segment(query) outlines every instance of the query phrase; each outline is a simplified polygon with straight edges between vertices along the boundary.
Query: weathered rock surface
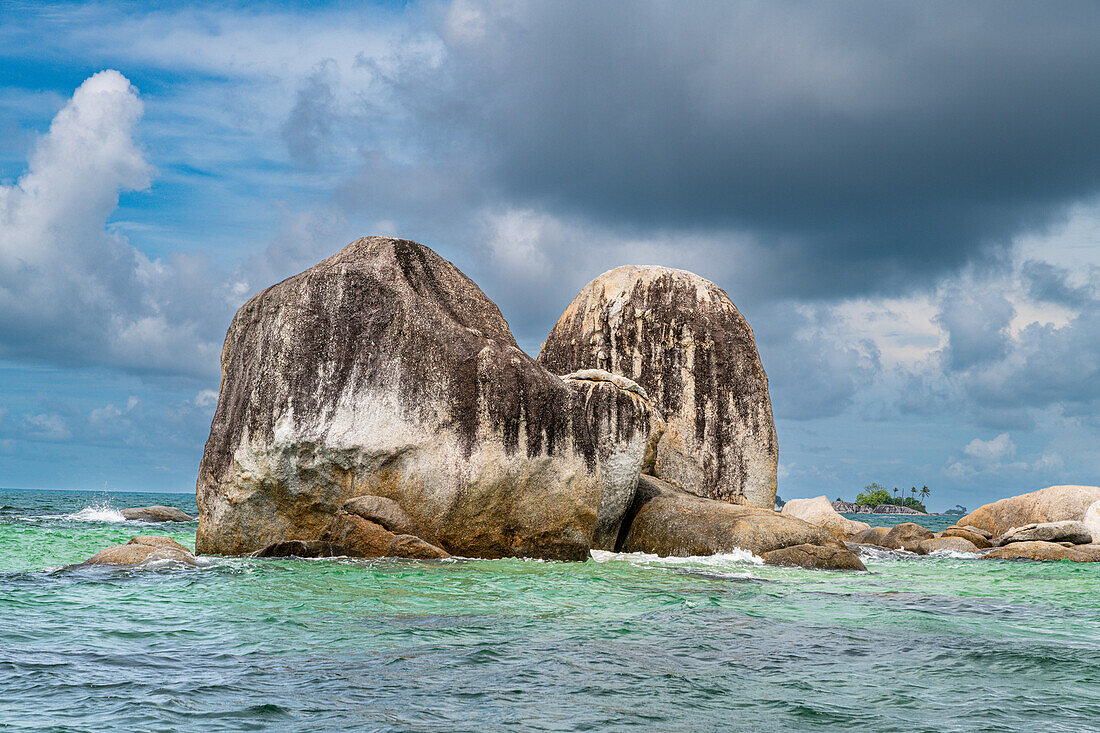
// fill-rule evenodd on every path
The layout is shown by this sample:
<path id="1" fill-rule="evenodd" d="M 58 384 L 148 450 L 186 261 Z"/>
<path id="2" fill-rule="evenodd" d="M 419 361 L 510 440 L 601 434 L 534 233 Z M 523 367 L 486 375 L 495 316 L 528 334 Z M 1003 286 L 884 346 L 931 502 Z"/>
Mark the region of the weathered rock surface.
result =
<path id="1" fill-rule="evenodd" d="M 433 538 L 395 501 L 384 497 L 366 495 L 353 498 L 344 503 L 343 510 L 347 513 L 359 516 L 363 519 L 375 523 L 394 535 L 407 534 L 421 537 L 431 542 Z"/>
<path id="2" fill-rule="evenodd" d="M 889 533 L 892 528 L 886 527 L 872 527 L 853 538 L 852 541 L 859 544 L 869 544 L 881 546 L 885 538 Z"/>
<path id="3" fill-rule="evenodd" d="M 319 535 L 319 540 L 341 549 L 341 555 L 366 558 L 385 557 L 396 535 L 379 524 L 340 509 Z"/>
<path id="4" fill-rule="evenodd" d="M 203 553 L 245 554 L 283 540 L 315 540 L 346 501 L 361 494 L 391 498 L 447 552 L 472 557 L 527 556 L 562 560 L 587 558 L 602 499 L 598 441 L 573 388 L 520 351 L 498 309 L 471 280 L 429 249 L 410 241 L 376 237 L 358 240 L 327 260 L 256 295 L 239 310 L 230 327 L 223 352 L 221 392 L 196 486 L 200 513 L 197 545 Z M 704 400 L 698 407 L 703 426 L 728 419 L 733 427 L 714 443 L 720 456 L 739 454 L 738 475 L 758 477 L 757 458 L 737 452 L 751 431 L 775 447 L 770 415 L 748 409 L 767 405 L 766 382 L 758 362 L 737 356 L 751 347 L 751 332 L 726 326 L 701 333 L 679 325 L 668 334 L 703 339 L 702 345 L 678 352 L 705 379 L 697 392 L 728 397 L 720 406 Z M 724 464 L 707 468 L 716 482 L 730 475 Z M 735 388 L 729 395 L 717 389 L 729 379 Z M 716 317 L 726 307 L 718 302 L 707 312 Z M 672 369 L 677 376 L 686 363 L 679 358 Z M 774 452 L 769 490 L 774 493 Z M 723 322 L 744 323 L 732 314 Z"/>
<path id="5" fill-rule="evenodd" d="M 723 290 L 707 280 L 686 271 L 654 266 L 625 266 L 604 273 L 585 286 L 560 317 L 543 346 L 538 361 L 558 375 L 593 368 L 628 377 L 640 385 L 667 424 L 658 446 L 653 474 L 701 496 L 772 509 L 775 503 L 778 450 L 766 375 L 760 361 L 751 328 Z"/>
<path id="6" fill-rule="evenodd" d="M 644 390 L 631 380 L 602 370 L 590 369 L 565 375 L 563 379 L 582 401 L 585 416 L 591 432 L 596 441 L 601 484 L 601 498 L 592 539 L 592 548 L 614 551 L 623 518 L 634 498 L 638 477 L 647 463 L 651 468 L 655 461 L 658 442 L 664 430 L 664 422 L 650 402 Z"/>
<path id="7" fill-rule="evenodd" d="M 152 522 L 187 522 L 194 521 L 194 517 L 192 517 L 178 508 L 158 505 L 144 507 L 123 509 L 122 513 L 126 520 Z"/>
<path id="8" fill-rule="evenodd" d="M 991 532 L 971 525 L 961 525 L 957 524 L 948 529 L 961 529 L 981 536 L 988 540 L 992 540 L 994 536 Z"/>
<path id="9" fill-rule="evenodd" d="M 933 533 L 927 529 L 914 523 L 906 522 L 895 526 L 883 537 L 882 546 L 893 549 L 902 549 L 912 552 L 918 552 L 920 542 L 934 537 Z"/>
<path id="10" fill-rule="evenodd" d="M 942 537 L 955 537 L 963 539 L 969 542 L 979 549 L 986 549 L 992 546 L 992 542 L 983 535 L 964 529 L 956 527 L 952 527 L 942 531 Z"/>
<path id="11" fill-rule="evenodd" d="M 965 538 L 957 536 L 944 536 L 923 540 L 918 543 L 916 552 L 919 554 L 929 554 L 936 551 L 952 551 L 968 553 L 976 553 L 980 552 L 979 547 Z"/>
<path id="12" fill-rule="evenodd" d="M 823 569 L 866 571 L 866 567 L 859 557 L 845 547 L 843 549 L 812 544 L 802 544 L 783 548 L 764 553 L 763 558 L 766 564 L 780 566 L 788 566 Z"/>
<path id="13" fill-rule="evenodd" d="M 1016 542 L 1040 541 L 1057 543 L 1062 542 L 1078 545 L 1092 543 L 1091 531 L 1083 522 L 1067 520 L 1062 521 L 1031 524 L 1014 528 L 994 540 L 993 545 L 1002 546 Z"/>
<path id="14" fill-rule="evenodd" d="M 1090 505 L 1084 514 L 1083 521 L 1090 531 L 1093 543 L 1100 543 L 1100 500 Z"/>
<path id="15" fill-rule="evenodd" d="M 871 528 L 867 523 L 848 519 L 842 516 L 833 508 L 833 504 L 824 496 L 813 498 L 789 500 L 784 506 L 781 513 L 788 516 L 792 516 L 829 531 L 842 540 L 848 540 L 853 539 Z"/>
<path id="16" fill-rule="evenodd" d="M 140 536 L 131 539 L 127 544 L 109 547 L 100 551 L 83 563 L 83 565 L 139 565 L 149 562 L 164 560 L 193 565 L 197 563 L 197 559 L 187 548 L 168 537 L 148 536 Z"/>
<path id="17" fill-rule="evenodd" d="M 1001 547 L 994 548 L 985 554 L 982 559 L 990 560 L 997 559 L 1023 559 L 1041 561 L 1054 561 L 1069 560 L 1075 562 L 1093 562 L 1100 561 L 1100 545 L 1084 545 L 1076 547 L 1066 547 L 1060 544 L 1040 541 L 1028 541 L 1026 542 L 1017 542 Z"/>
<path id="18" fill-rule="evenodd" d="M 1035 523 L 1042 523 L 1069 520 L 1082 520 L 1089 506 L 1100 500 L 1100 487 L 1090 486 L 1063 485 L 1050 487 L 1018 496 L 1006 498 L 980 507 L 956 522 L 959 526 L 972 525 L 999 537 L 1013 528 Z"/>
<path id="19" fill-rule="evenodd" d="M 847 547 L 830 532 L 793 517 L 785 516 L 768 510 L 699 497 L 652 476 L 642 475 L 640 479 L 626 530 L 619 544 L 618 551 L 651 553 L 663 556 L 683 556 L 708 555 L 744 550 L 760 556 L 773 551 L 805 544 L 828 548 L 837 552 L 820 554 L 827 565 L 814 567 L 837 567 L 843 565 L 854 565 L 858 558 L 846 558 Z"/>

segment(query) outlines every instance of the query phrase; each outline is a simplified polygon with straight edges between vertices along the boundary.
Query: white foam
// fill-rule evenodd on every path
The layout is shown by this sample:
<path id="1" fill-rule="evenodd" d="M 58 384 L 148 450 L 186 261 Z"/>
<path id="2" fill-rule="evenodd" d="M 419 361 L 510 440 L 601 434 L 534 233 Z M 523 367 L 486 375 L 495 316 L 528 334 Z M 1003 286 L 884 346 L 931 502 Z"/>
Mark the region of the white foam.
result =
<path id="1" fill-rule="evenodd" d="M 982 557 L 982 553 L 972 553 L 946 549 L 939 549 L 928 554 L 929 557 L 959 559 L 977 559 Z"/>
<path id="2" fill-rule="evenodd" d="M 100 503 L 91 505 L 71 514 L 66 515 L 64 519 L 72 521 L 101 522 L 107 522 L 114 523 L 127 521 L 121 511 L 112 506 L 108 498 Z"/>
<path id="3" fill-rule="evenodd" d="M 591 556 L 594 561 L 600 563 L 615 561 L 623 561 L 638 565 L 695 566 L 723 567 L 733 564 L 743 564 L 763 565 L 764 560 L 748 551 L 735 548 L 732 552 L 705 556 L 669 557 L 663 557 L 653 554 L 639 552 L 631 553 L 619 553 L 594 549 L 590 551 Z"/>

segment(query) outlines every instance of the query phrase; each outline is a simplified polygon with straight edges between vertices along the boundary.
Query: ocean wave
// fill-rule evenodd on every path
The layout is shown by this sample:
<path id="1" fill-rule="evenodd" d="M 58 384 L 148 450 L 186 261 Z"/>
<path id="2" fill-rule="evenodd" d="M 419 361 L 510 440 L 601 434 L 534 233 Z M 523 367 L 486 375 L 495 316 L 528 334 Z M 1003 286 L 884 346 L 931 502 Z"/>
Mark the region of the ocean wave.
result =
<path id="1" fill-rule="evenodd" d="M 598 563 L 613 561 L 623 561 L 642 565 L 689 566 L 711 566 L 722 567 L 734 564 L 740 564 L 763 565 L 764 559 L 748 551 L 735 548 L 733 552 L 706 556 L 668 557 L 662 557 L 655 554 L 638 552 L 632 553 L 622 553 L 600 550 L 591 550 L 590 553 L 593 560 Z"/>
<path id="2" fill-rule="evenodd" d="M 70 521 L 100 522 L 107 523 L 118 523 L 127 521 L 120 510 L 112 506 L 109 500 L 83 508 L 78 511 L 64 516 L 63 518 Z"/>

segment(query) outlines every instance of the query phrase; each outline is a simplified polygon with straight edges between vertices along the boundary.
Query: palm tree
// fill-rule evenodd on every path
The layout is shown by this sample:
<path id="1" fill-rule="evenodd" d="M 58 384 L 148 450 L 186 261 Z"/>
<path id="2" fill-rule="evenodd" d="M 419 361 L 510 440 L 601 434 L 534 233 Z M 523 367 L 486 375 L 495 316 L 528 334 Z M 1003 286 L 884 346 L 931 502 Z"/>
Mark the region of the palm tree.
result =
<path id="1" fill-rule="evenodd" d="M 922 499 L 927 499 L 931 492 L 926 485 L 920 489 L 919 493 Z"/>

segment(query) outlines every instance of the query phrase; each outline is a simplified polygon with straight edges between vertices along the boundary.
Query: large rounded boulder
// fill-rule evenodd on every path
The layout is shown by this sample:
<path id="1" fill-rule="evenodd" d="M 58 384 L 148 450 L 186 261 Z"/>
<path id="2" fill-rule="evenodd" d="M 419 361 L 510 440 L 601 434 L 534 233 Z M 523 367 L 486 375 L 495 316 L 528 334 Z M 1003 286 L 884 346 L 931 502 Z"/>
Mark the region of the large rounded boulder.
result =
<path id="1" fill-rule="evenodd" d="M 246 554 L 282 541 L 317 541 L 347 500 L 366 495 L 392 500 L 448 554 L 477 557 L 528 556 L 552 559 L 586 559 L 604 498 L 598 457 L 614 453 L 590 423 L 591 414 L 619 403 L 579 399 L 576 389 L 520 351 L 499 309 L 458 269 L 426 247 L 406 240 L 375 237 L 358 240 L 327 260 L 256 295 L 239 310 L 225 338 L 219 399 L 196 486 L 200 512 L 197 545 L 199 553 Z M 649 426 L 641 426 L 636 441 L 642 454 Z M 613 430 L 627 436 L 626 426 L 614 422 Z"/>
<path id="2" fill-rule="evenodd" d="M 642 387 L 667 423 L 655 456 L 654 475 L 700 496 L 771 509 L 774 505 L 777 480 L 778 446 L 765 371 L 760 361 L 751 328 L 725 292 L 715 284 L 687 271 L 653 266 L 624 266 L 602 274 L 585 287 L 560 317 L 542 347 L 539 362 L 558 375 L 585 369 L 600 369 L 630 378 Z"/>
<path id="3" fill-rule="evenodd" d="M 1100 501 L 1100 486 L 1059 485 L 985 504 L 959 520 L 958 526 L 970 525 L 989 532 L 994 536 L 1003 535 L 1013 528 L 1028 525 L 1069 520 L 1084 521 L 1087 510 L 1095 502 Z"/>

